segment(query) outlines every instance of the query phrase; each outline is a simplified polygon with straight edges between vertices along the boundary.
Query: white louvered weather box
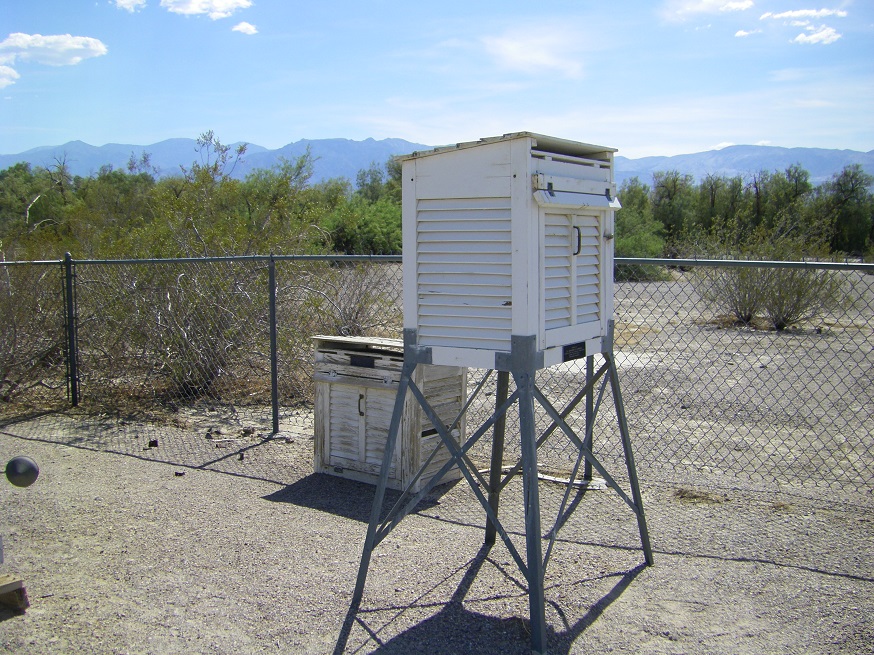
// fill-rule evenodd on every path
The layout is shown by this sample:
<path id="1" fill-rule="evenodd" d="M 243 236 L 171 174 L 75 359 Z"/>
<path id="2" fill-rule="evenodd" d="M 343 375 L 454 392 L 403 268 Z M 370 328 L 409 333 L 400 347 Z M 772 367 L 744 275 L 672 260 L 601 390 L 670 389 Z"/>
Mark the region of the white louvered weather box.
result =
<path id="1" fill-rule="evenodd" d="M 393 412 L 404 357 L 402 340 L 362 337 L 316 336 L 315 340 L 315 471 L 371 483 L 378 482 L 389 427 Z M 388 487 L 398 489 L 405 489 L 441 440 L 417 402 L 409 393 L 405 402 L 397 444 L 389 472 Z M 466 399 L 466 368 L 451 366 L 423 366 L 416 367 L 413 380 L 442 420 L 448 424 L 458 416 Z M 443 446 L 411 490 L 418 491 L 449 460 L 449 451 Z M 452 433 L 457 443 L 466 436 L 464 418 Z M 461 473 L 456 466 L 441 480 L 448 481 L 458 479 Z"/>
<path id="2" fill-rule="evenodd" d="M 546 366 L 600 351 L 613 311 L 612 287 L 614 211 L 620 207 L 615 195 L 613 160 L 615 149 L 523 132 L 416 153 L 403 158 L 403 225 L 404 327 L 417 329 L 419 346 L 430 347 L 434 364 L 494 368 L 496 353 L 510 352 L 511 336 L 536 336 L 536 349 L 543 352 Z"/>

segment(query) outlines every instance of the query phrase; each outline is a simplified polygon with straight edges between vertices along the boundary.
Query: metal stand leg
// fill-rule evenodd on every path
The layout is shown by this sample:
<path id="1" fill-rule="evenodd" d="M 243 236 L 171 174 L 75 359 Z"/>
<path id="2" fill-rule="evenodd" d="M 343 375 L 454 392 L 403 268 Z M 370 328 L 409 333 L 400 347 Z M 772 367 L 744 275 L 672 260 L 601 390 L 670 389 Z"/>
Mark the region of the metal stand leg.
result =
<path id="1" fill-rule="evenodd" d="M 498 513 L 502 475 L 503 458 L 506 427 L 506 414 L 502 413 L 494 424 L 492 451 L 490 467 L 488 502 L 496 517 Z M 505 371 L 498 371 L 495 404 L 496 411 L 506 402 L 509 392 L 509 373 Z M 496 542 L 497 527 L 491 520 L 487 519 L 485 538 L 485 544 L 492 545 Z"/>
<path id="2" fill-rule="evenodd" d="M 532 652 L 545 655 L 547 646 L 545 613 L 544 578 L 544 566 L 541 541 L 542 537 L 537 458 L 537 440 L 534 410 L 535 394 L 535 345 L 533 337 L 512 337 L 511 367 L 518 395 L 518 404 L 523 482 L 523 496 L 525 519 L 526 557 Z"/>
<path id="3" fill-rule="evenodd" d="M 541 525 L 534 413 L 533 384 L 532 374 L 514 375 L 519 393 L 519 408 L 525 520 L 527 570 L 532 652 L 546 654 L 545 601 L 543 583 L 544 576 L 541 541 Z"/>
<path id="4" fill-rule="evenodd" d="M 409 384 L 416 366 L 416 362 L 405 360 L 400 379 L 393 412 L 385 447 L 380 475 L 374 499 L 365 542 L 352 600 L 352 605 L 357 606 L 363 597 L 363 593 L 372 553 L 375 543 L 377 529 L 380 521 L 390 469 L 402 418 L 404 404 Z"/>
<path id="5" fill-rule="evenodd" d="M 594 377 L 594 358 L 591 354 L 586 357 L 586 379 L 587 387 L 585 409 L 585 429 L 584 444 L 591 452 L 593 445 L 594 413 L 594 387 L 591 383 Z M 583 480 L 592 481 L 592 467 L 591 462 L 587 459 L 584 463 L 584 469 Z"/>
<path id="6" fill-rule="evenodd" d="M 635 462 L 632 450 L 627 421 L 613 352 L 603 354 L 608 361 L 610 381 L 613 392 L 616 413 L 622 441 L 634 508 L 638 523 L 642 547 L 645 557 L 646 563 L 651 566 L 654 562 L 641 496 Z"/>

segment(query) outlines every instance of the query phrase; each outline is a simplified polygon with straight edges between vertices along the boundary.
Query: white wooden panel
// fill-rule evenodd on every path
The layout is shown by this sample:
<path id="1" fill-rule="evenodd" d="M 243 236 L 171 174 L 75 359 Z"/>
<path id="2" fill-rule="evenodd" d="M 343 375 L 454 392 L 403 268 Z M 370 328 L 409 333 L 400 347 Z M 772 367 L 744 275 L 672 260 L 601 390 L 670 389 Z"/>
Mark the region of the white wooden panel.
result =
<path id="1" fill-rule="evenodd" d="M 329 466 L 354 467 L 361 461 L 359 450 L 360 437 L 359 432 L 359 416 L 358 412 L 359 388 L 354 385 L 330 385 L 329 435 Z"/>
<path id="2" fill-rule="evenodd" d="M 396 390 L 385 390 L 367 389 L 365 400 L 365 424 L 363 435 L 365 444 L 363 460 L 368 464 L 380 466 L 383 458 L 389 428 L 395 402 Z M 389 476 L 396 477 L 397 462 L 401 450 L 396 447 Z"/>
<path id="3" fill-rule="evenodd" d="M 512 182 L 512 174 L 510 156 L 510 145 L 507 141 L 478 147 L 452 151 L 446 151 L 414 160 L 416 183 L 418 198 L 454 198 L 505 197 L 509 196 Z"/>
<path id="4" fill-rule="evenodd" d="M 599 215 L 577 215 L 574 220 L 580 235 L 579 252 L 575 258 L 575 275 L 574 324 L 580 324 L 599 320 L 601 313 L 602 242 L 600 224 L 601 219 Z"/>
<path id="5" fill-rule="evenodd" d="M 560 156 L 551 153 L 539 152 L 532 152 L 533 165 L 537 173 L 572 178 L 585 179 L 608 183 L 612 183 L 613 179 L 612 165 L 607 161 L 602 161 L 597 159 L 579 158 Z M 610 157 L 609 153 L 605 153 L 605 157 Z"/>
<path id="6" fill-rule="evenodd" d="M 540 228 L 536 206 L 533 201 L 531 186 L 532 165 L 531 150 L 535 143 L 531 137 L 511 141 L 511 155 L 514 171 L 514 181 L 511 198 L 513 211 L 511 219 L 513 246 L 512 332 L 517 336 L 530 336 L 537 335 L 541 321 L 540 310 L 540 290 L 539 279 L 542 262 L 539 250 Z M 505 350 L 509 350 L 509 343 Z"/>
<path id="7" fill-rule="evenodd" d="M 544 213 L 543 281 L 543 299 L 542 310 L 544 314 L 543 320 L 546 329 L 551 330 L 571 325 L 572 313 L 572 273 L 573 269 L 572 228 L 570 215 L 564 214 Z"/>
<path id="8" fill-rule="evenodd" d="M 602 179 L 577 179 L 564 176 L 552 175 L 541 173 L 537 173 L 534 177 L 534 185 L 535 190 L 551 190 L 559 192 L 568 192 L 598 196 L 606 196 L 606 192 L 609 192 L 611 196 L 615 196 L 615 187 L 610 183 Z"/>
<path id="9" fill-rule="evenodd" d="M 448 198 L 438 200 L 426 199 L 419 202 L 417 212 L 417 312 L 420 344 L 467 347 L 466 340 L 495 342 L 495 328 L 505 331 L 504 339 L 509 343 L 512 281 L 510 220 L 510 204 L 507 198 Z"/>

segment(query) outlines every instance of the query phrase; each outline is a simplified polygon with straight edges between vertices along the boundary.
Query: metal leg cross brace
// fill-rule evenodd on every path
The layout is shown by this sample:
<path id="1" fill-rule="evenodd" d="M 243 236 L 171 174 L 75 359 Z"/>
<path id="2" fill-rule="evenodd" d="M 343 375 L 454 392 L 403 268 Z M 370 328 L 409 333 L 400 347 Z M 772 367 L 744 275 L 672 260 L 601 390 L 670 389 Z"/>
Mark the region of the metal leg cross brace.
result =
<path id="1" fill-rule="evenodd" d="M 543 553 L 537 453 L 540 446 L 556 431 L 561 431 L 578 450 L 572 480 L 584 462 L 587 478 L 593 467 L 635 512 L 646 564 L 652 565 L 653 558 L 613 353 L 603 353 L 605 364 L 595 374 L 588 357 L 586 386 L 559 413 L 536 386 L 535 378 L 539 365 L 533 337 L 513 337 L 511 353 L 495 359 L 498 371 L 495 412 L 460 446 L 450 434 L 485 384 L 485 376 L 454 422 L 446 426 L 412 379 L 416 366 L 431 364 L 430 349 L 418 347 L 416 330 L 404 330 L 405 357 L 391 421 L 350 611 L 350 617 L 356 613 L 361 601 L 373 550 L 424 497 L 437 485 L 451 468 L 457 465 L 486 513 L 485 543 L 491 545 L 498 534 L 528 582 L 532 650 L 537 653 L 547 653 L 544 588 L 545 569 L 558 532 L 574 509 L 567 510 L 569 493 L 565 493 L 555 523 L 547 533 L 549 540 L 545 559 Z M 452 456 L 416 494 L 410 491 L 433 459 L 434 452 L 383 519 L 383 508 L 390 466 L 396 445 L 405 401 L 408 393 L 412 394 L 442 440 L 435 449 L 446 448 Z M 592 445 L 592 427 L 608 381 L 611 389 L 623 447 L 631 494 L 627 494 L 594 455 Z M 520 470 L 522 475 L 526 546 L 524 559 L 498 518 L 500 492 Z M 502 468 L 506 426 L 506 412 L 518 402 L 521 459 L 505 474 Z M 487 480 L 470 459 L 467 453 L 489 430 L 493 430 L 491 465 Z M 584 398 L 586 402 L 586 432 L 582 440 L 566 422 L 566 417 Z M 552 423 L 538 439 L 536 435 L 535 402 L 552 418 Z M 593 399 L 594 387 L 602 377 L 603 381 L 596 404 Z M 516 390 L 509 394 L 509 375 L 514 379 Z"/>

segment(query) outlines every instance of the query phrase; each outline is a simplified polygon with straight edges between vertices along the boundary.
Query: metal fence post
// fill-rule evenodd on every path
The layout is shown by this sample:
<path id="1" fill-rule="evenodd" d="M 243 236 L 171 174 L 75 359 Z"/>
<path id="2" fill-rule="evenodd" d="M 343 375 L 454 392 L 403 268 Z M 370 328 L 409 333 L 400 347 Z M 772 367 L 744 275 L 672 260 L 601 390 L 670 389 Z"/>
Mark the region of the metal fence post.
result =
<path id="1" fill-rule="evenodd" d="M 67 368 L 68 388 L 72 406 L 77 408 L 79 401 L 79 381 L 76 314 L 75 291 L 75 271 L 71 254 L 66 252 L 64 258 L 64 266 L 65 284 L 64 289 L 65 303 L 64 308 L 67 361 Z"/>
<path id="2" fill-rule="evenodd" d="M 594 412 L 594 385 L 590 385 L 586 393 L 585 414 L 585 431 L 584 444 L 591 452 L 593 448 Z M 594 378 L 594 356 L 589 354 L 586 358 L 586 382 L 588 386 Z M 584 463 L 584 480 L 592 481 L 592 464 L 587 458 Z"/>
<path id="3" fill-rule="evenodd" d="M 269 304 L 271 377 L 271 396 L 273 427 L 273 435 L 279 433 L 279 405 L 278 382 L 278 359 L 277 336 L 276 303 L 276 291 L 275 258 L 271 252 L 268 266 L 269 276 Z"/>

